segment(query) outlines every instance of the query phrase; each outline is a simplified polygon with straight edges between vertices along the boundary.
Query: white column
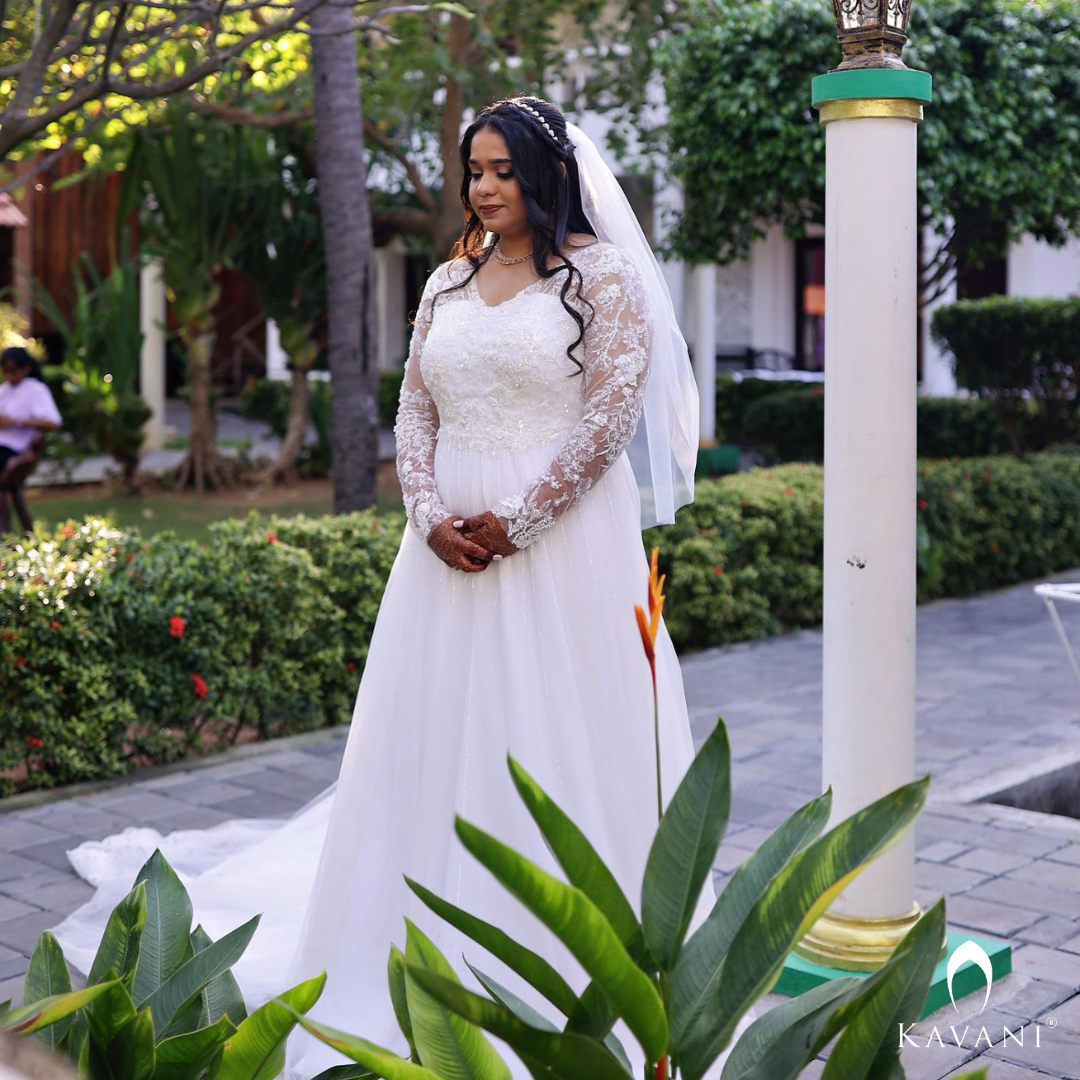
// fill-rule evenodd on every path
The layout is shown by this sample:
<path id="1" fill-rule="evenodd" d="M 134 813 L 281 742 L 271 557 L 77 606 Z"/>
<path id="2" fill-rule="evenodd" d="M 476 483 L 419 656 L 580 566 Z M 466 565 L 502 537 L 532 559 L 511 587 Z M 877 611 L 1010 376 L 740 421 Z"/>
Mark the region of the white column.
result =
<path id="1" fill-rule="evenodd" d="M 823 782 L 833 786 L 834 824 L 915 777 L 916 407 L 916 123 L 907 118 L 849 118 L 826 124 L 826 335 L 824 563 Z M 829 909 L 839 916 L 884 918 L 904 916 L 914 902 L 914 833 L 910 828 L 895 846 L 862 872 Z"/>
<path id="2" fill-rule="evenodd" d="M 266 347 L 266 378 L 277 380 L 291 380 L 291 373 L 288 367 L 288 357 L 281 345 L 279 328 L 273 319 L 267 318 L 265 327 Z"/>
<path id="3" fill-rule="evenodd" d="M 151 416 L 146 426 L 145 450 L 156 450 L 164 447 L 166 355 L 165 346 L 166 299 L 161 260 L 152 258 L 143 267 L 140 274 L 140 328 L 143 338 L 140 353 L 140 393 L 151 410 Z"/>
<path id="4" fill-rule="evenodd" d="M 715 442 L 716 434 L 715 405 L 716 380 L 716 266 L 712 262 L 694 267 L 692 274 L 694 306 L 693 340 L 694 346 L 693 365 L 700 398 L 700 439 L 703 445 Z"/>

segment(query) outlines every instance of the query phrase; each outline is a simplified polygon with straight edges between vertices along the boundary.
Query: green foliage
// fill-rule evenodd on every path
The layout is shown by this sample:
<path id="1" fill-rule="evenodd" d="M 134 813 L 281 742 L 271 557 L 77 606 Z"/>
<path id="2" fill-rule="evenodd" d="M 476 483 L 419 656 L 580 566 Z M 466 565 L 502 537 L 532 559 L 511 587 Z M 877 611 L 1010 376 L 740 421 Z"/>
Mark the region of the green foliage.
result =
<path id="1" fill-rule="evenodd" d="M 778 392 L 760 397 L 747 408 L 744 419 L 745 429 L 749 442 L 769 446 L 779 461 L 821 461 L 824 453 L 824 388 L 819 384 L 811 388 Z"/>
<path id="2" fill-rule="evenodd" d="M 213 943 L 199 927 L 192 931 L 192 907 L 187 892 L 159 850 L 141 869 L 134 887 L 111 914 L 84 990 L 73 991 L 63 952 L 50 930 L 40 936 L 25 981 L 23 1008 L 0 1013 L 0 1030 L 32 1035 L 69 1060 L 84 1080 L 273 1080 L 284 1065 L 284 1045 L 298 1018 L 312 1007 L 323 990 L 325 974 L 301 984 L 248 1016 L 237 991 L 227 1013 L 216 1010 L 214 989 L 224 978 L 236 985 L 229 970 L 242 955 L 258 924 L 258 916 Z"/>
<path id="3" fill-rule="evenodd" d="M 935 94 L 920 130 L 919 202 L 921 223 L 936 230 L 942 249 L 926 253 L 924 283 L 929 292 L 953 273 L 1002 254 L 1008 242 L 1028 233 L 1057 244 L 1080 229 L 1080 187 L 1072 180 L 1080 171 L 1080 81 L 1074 57 L 1080 29 L 1080 8 L 1070 0 L 1031 4 L 1016 0 L 928 0 L 913 5 L 906 63 L 936 76 Z M 687 30 L 666 40 L 657 55 L 670 111 L 664 124 L 672 168 L 687 195 L 664 253 L 695 262 L 745 258 L 753 242 L 778 223 L 790 237 L 802 236 L 807 222 L 824 220 L 824 133 L 809 102 L 811 78 L 835 67 L 840 57 L 830 5 L 810 0 L 699 0 Z"/>
<path id="4" fill-rule="evenodd" d="M 1058 442 L 1080 440 L 1080 402 L 1077 395 L 1080 360 L 1080 299 L 1061 300 L 994 297 L 955 303 L 935 310 L 931 330 L 936 341 L 952 353 L 958 382 L 991 402 L 1017 453 L 1027 449 L 1040 449 Z"/>
<path id="5" fill-rule="evenodd" d="M 715 406 L 717 424 L 723 435 L 723 441 L 735 443 L 751 443 L 745 427 L 745 415 L 748 408 L 760 398 L 787 391 L 805 391 L 811 388 L 806 382 L 794 380 L 773 380 L 753 378 L 745 378 L 738 381 L 728 377 L 719 377 L 716 384 Z"/>
<path id="6" fill-rule="evenodd" d="M 561 882 L 481 830 L 458 818 L 457 836 L 503 886 L 547 926 L 595 980 L 583 993 L 556 1005 L 544 967 L 514 969 L 563 1015 L 555 1022 L 473 967 L 489 998 L 465 989 L 433 943 L 408 922 L 403 984 L 406 1007 L 394 1006 L 412 1050 L 409 1062 L 365 1041 L 301 1020 L 308 1030 L 382 1077 L 408 1079 L 433 1076 L 477 1080 L 505 1076 L 505 1068 L 486 1042 L 477 1042 L 481 1028 L 511 1046 L 533 1075 L 575 1080 L 630 1080 L 626 1056 L 608 1033 L 621 1018 L 638 1039 L 646 1058 L 646 1073 L 699 1080 L 730 1042 L 740 1018 L 774 986 L 790 949 L 848 883 L 875 857 L 892 847 L 919 813 L 928 791 L 928 778 L 900 787 L 823 834 L 831 806 L 831 793 L 816 798 L 789 818 L 735 874 L 706 919 L 687 941 L 689 925 L 726 828 L 731 755 L 722 720 L 695 760 L 664 814 L 649 854 L 642 904 L 644 941 L 632 910 L 625 928 L 623 899 L 610 871 L 578 828 L 516 761 L 509 759 L 512 778 L 569 883 Z M 886 965 L 867 979 L 848 978 L 808 996 L 815 1010 L 786 1005 L 759 1018 L 734 1050 L 744 1078 L 794 1079 L 835 1036 L 847 1080 L 878 1080 L 899 1068 L 893 1024 L 919 1019 L 945 930 L 944 901 L 940 901 L 906 936 Z M 433 910 L 485 946 L 499 931 L 414 884 L 413 889 Z M 401 953 L 391 950 L 390 991 L 401 996 Z M 613 923 L 586 892 L 587 887 L 616 916 Z M 635 959 L 626 949 L 626 939 L 638 939 L 642 947 Z"/>

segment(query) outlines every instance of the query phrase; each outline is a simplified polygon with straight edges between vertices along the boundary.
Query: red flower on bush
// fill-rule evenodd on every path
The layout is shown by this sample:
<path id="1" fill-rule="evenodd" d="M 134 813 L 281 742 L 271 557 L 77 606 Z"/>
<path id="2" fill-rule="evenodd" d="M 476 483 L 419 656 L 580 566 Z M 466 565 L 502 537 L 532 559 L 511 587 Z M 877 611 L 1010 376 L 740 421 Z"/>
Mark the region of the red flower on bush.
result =
<path id="1" fill-rule="evenodd" d="M 27 738 L 26 742 L 29 747 L 35 748 L 39 748 L 43 746 L 43 740 L 35 736 L 31 736 Z"/>
<path id="2" fill-rule="evenodd" d="M 353 662 L 346 662 L 346 669 L 349 674 L 355 674 L 357 671 L 357 665 Z"/>
<path id="3" fill-rule="evenodd" d="M 15 662 L 17 667 L 21 668 L 25 667 L 26 663 L 26 657 L 22 655 L 15 656 Z"/>
<path id="4" fill-rule="evenodd" d="M 0 632 L 0 639 L 7 641 L 14 641 L 16 638 L 16 634 L 14 630 L 6 629 Z"/>
<path id="5" fill-rule="evenodd" d="M 206 698 L 208 693 L 208 687 L 204 679 L 198 674 L 191 674 L 192 687 L 196 696 L 200 698 Z"/>
<path id="6" fill-rule="evenodd" d="M 183 638 L 186 625 L 185 620 L 179 616 L 172 616 L 169 620 L 169 635 L 179 639 Z"/>
<path id="7" fill-rule="evenodd" d="M 793 489 L 789 487 L 783 488 L 783 494 L 786 496 L 792 496 L 794 493 Z"/>
<path id="8" fill-rule="evenodd" d="M 992 542 L 990 546 L 991 551 L 995 554 L 999 552 L 1000 548 L 998 542 Z"/>
<path id="9" fill-rule="evenodd" d="M 723 567 L 718 565 L 714 565 L 713 570 L 714 574 L 719 575 L 723 575 L 724 571 Z"/>
<path id="10" fill-rule="evenodd" d="M 69 539 L 75 535 L 75 528 L 70 525 L 64 525 L 61 529 L 61 536 L 65 539 Z"/>
<path id="11" fill-rule="evenodd" d="M 60 625 L 58 621 L 52 620 L 50 623 L 50 629 L 57 629 Z"/>
<path id="12" fill-rule="evenodd" d="M 918 510 L 925 510 L 928 505 L 927 501 L 924 499 L 918 499 Z"/>
<path id="13" fill-rule="evenodd" d="M 271 531 L 266 534 L 266 539 L 268 543 L 276 543 L 278 539 L 277 535 Z"/>

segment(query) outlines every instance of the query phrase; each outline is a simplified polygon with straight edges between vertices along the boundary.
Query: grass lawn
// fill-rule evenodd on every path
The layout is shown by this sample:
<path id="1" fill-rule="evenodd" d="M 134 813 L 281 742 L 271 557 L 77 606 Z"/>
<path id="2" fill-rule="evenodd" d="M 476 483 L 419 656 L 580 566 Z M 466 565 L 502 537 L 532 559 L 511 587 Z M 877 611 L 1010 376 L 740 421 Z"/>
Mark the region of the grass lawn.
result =
<path id="1" fill-rule="evenodd" d="M 156 493 L 144 496 L 105 494 L 99 485 L 27 489 L 27 500 L 36 522 L 55 526 L 69 519 L 82 520 L 91 516 L 107 517 L 120 527 L 136 527 L 148 534 L 171 529 L 183 537 L 204 539 L 210 524 L 223 519 L 246 516 L 252 509 L 266 515 L 290 516 L 302 513 L 313 516 L 331 513 L 333 508 L 332 483 L 328 480 L 301 481 L 293 486 L 268 489 L 242 488 L 198 496 L 192 493 Z M 401 508 L 401 498 L 391 462 L 390 467 L 380 466 L 378 509 L 383 512 Z"/>

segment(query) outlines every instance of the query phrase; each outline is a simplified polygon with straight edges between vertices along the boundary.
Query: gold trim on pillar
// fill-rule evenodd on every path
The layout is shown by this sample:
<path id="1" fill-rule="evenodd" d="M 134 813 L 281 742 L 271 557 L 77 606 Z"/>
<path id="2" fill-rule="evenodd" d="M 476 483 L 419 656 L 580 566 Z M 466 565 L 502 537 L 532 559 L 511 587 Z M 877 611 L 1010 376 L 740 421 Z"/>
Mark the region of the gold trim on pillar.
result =
<path id="1" fill-rule="evenodd" d="M 901 915 L 882 917 L 861 917 L 847 916 L 826 912 L 795 947 L 794 952 L 804 959 L 828 967 L 854 971 L 873 971 L 883 966 L 902 939 L 923 914 L 918 903 L 913 903 L 909 911 Z M 941 952 L 944 956 L 945 944 L 943 940 Z"/>
<path id="2" fill-rule="evenodd" d="M 919 123 L 923 118 L 923 108 L 920 102 L 906 98 L 860 98 L 847 100 L 835 100 L 822 103 L 819 107 L 819 121 L 823 124 L 838 120 L 860 118 L 895 118 L 908 119 Z"/>

